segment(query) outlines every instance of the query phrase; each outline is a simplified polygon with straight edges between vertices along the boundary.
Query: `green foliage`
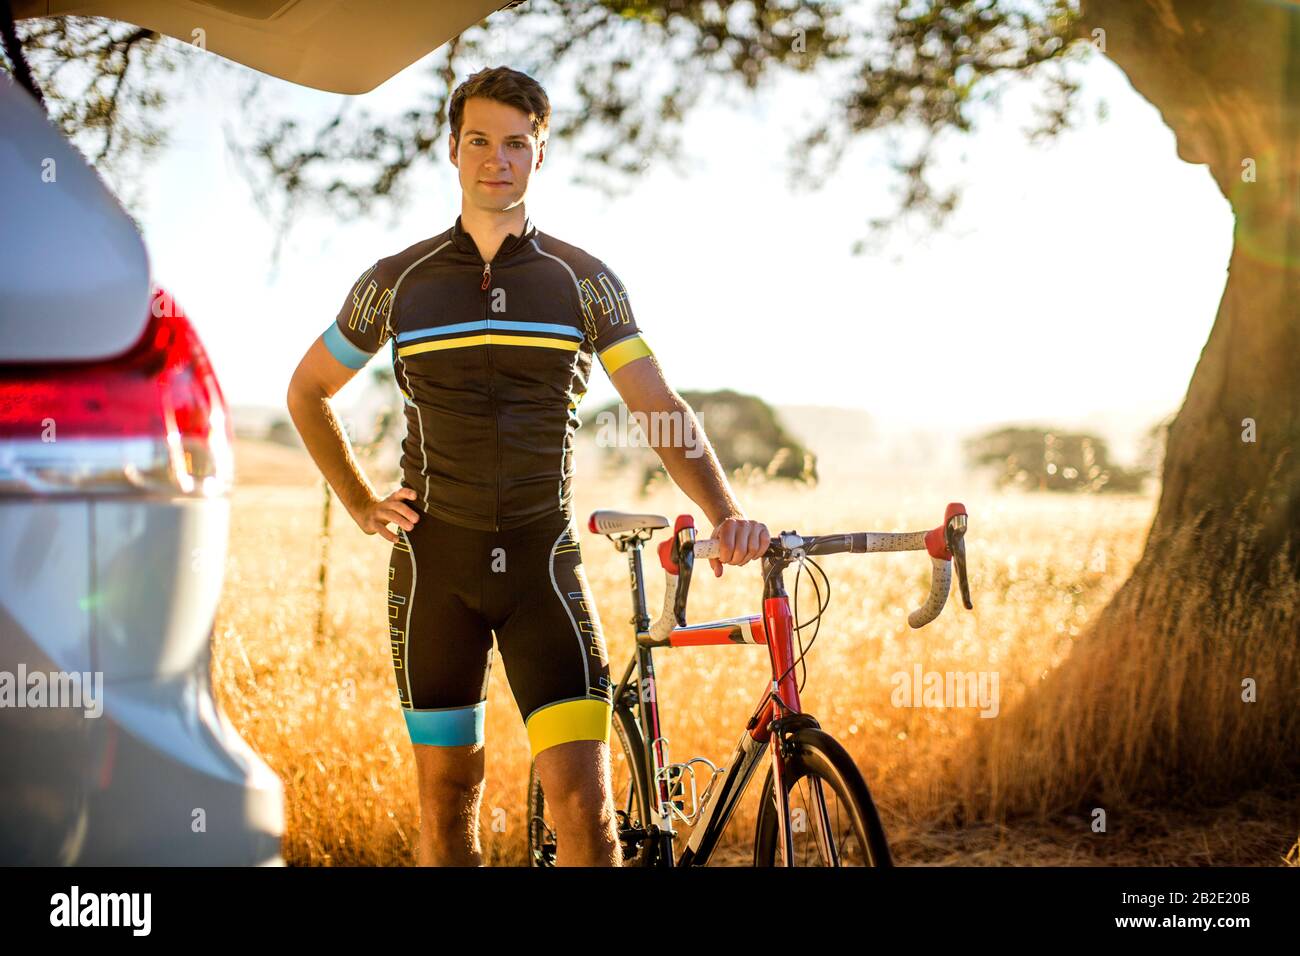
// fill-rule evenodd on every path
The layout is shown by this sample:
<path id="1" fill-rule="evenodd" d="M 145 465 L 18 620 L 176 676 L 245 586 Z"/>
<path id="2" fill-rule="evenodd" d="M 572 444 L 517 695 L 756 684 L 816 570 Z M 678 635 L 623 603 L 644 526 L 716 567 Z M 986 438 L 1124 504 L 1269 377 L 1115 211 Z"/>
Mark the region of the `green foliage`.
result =
<path id="1" fill-rule="evenodd" d="M 170 41 L 162 42 L 155 31 L 100 17 L 56 16 L 25 19 L 15 23 L 15 30 L 52 122 L 102 175 L 139 227 L 138 215 L 143 208 L 144 186 L 140 171 L 168 145 L 167 110 L 170 102 L 162 78 L 184 66 L 192 76 L 200 65 L 216 59 Z M 5 57 L 0 57 L 0 73 L 13 72 Z"/>
<path id="2" fill-rule="evenodd" d="M 337 115 L 319 120 L 285 115 L 276 100 L 280 85 L 263 86 L 259 73 L 225 70 L 248 121 L 229 145 L 260 207 L 277 228 L 275 254 L 296 217 L 315 207 L 348 222 L 408 203 L 424 167 L 446 163 L 447 107 L 453 89 L 470 73 L 489 62 L 506 62 L 548 84 L 554 103 L 549 140 L 573 157 L 574 181 L 613 195 L 631 188 L 653 168 L 665 163 L 684 174 L 691 166 L 680 145 L 687 116 L 702 106 L 761 94 L 777 76 L 814 73 L 823 78 L 824 95 L 810 97 L 790 149 L 790 183 L 812 189 L 828 182 L 853 141 L 864 134 L 902 130 L 921 133 L 905 151 L 896 136 L 881 139 L 896 177 L 898 212 L 868 222 L 878 245 L 898 221 L 916 216 L 937 227 L 956 207 L 959 195 L 932 182 L 932 162 L 945 136 L 973 130 L 982 104 L 995 100 L 1008 81 L 1033 81 L 1040 87 L 1038 139 L 1068 127 L 1078 91 L 1063 63 L 1092 49 L 1082 36 L 1074 0 L 937 0 L 871 4 L 837 2 L 701 0 L 532 0 L 504 8 L 434 51 L 423 68 L 431 82 L 424 92 L 379 117 L 341 96 Z M 19 23 L 24 48 L 64 130 L 102 134 L 97 165 L 111 152 L 142 151 L 151 139 L 159 71 L 183 65 L 187 76 L 223 60 L 143 30 L 92 18 L 36 18 Z M 89 67 L 93 83 L 85 92 L 67 90 L 53 75 L 72 59 Z M 555 80 L 572 74 L 571 88 Z"/>
<path id="3" fill-rule="evenodd" d="M 1140 492 L 1149 472 L 1144 468 L 1128 469 L 1110 462 L 1107 442 L 1098 436 L 1032 426 L 1017 426 L 990 431 L 964 442 L 964 449 L 969 464 L 976 468 L 988 468 L 995 471 L 997 485 L 1052 491 L 1091 492 Z"/>

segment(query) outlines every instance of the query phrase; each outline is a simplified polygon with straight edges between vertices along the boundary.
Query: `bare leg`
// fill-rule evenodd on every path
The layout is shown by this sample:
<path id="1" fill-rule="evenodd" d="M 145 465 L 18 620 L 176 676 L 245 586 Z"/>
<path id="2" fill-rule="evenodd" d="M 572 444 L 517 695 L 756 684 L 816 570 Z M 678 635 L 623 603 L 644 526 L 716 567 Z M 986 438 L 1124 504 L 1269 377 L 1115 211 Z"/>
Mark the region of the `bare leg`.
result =
<path id="1" fill-rule="evenodd" d="M 482 866 L 482 858 L 479 831 L 479 814 L 484 784 L 484 745 L 440 746 L 413 744 L 417 769 L 421 821 L 417 861 L 420 866 Z"/>
<path id="2" fill-rule="evenodd" d="M 622 851 L 617 834 L 610 779 L 609 747 L 605 741 L 580 740 L 558 744 L 540 752 L 536 759 L 547 805 L 556 823 L 557 835 L 556 866 L 623 866 Z"/>

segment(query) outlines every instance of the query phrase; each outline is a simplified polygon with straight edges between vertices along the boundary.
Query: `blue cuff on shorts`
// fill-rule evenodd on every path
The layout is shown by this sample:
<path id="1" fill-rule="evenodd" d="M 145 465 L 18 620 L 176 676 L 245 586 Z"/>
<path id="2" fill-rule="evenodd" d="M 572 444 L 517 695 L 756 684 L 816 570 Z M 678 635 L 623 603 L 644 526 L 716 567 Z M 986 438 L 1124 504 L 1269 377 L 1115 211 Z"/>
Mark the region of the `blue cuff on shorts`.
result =
<path id="1" fill-rule="evenodd" d="M 484 731 L 486 700 L 470 706 L 462 707 L 420 710 L 402 709 L 412 743 L 437 746 L 458 746 L 485 742 Z"/>

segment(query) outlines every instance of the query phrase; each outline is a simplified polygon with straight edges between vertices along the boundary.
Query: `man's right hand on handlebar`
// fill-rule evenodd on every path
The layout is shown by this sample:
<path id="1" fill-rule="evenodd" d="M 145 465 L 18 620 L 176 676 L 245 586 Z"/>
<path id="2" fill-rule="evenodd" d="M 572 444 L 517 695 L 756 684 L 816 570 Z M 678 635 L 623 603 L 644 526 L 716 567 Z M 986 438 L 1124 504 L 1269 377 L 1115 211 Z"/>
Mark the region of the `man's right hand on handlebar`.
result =
<path id="1" fill-rule="evenodd" d="M 715 577 L 722 577 L 724 564 L 743 565 L 751 560 L 762 557 L 768 547 L 771 535 L 764 523 L 745 518 L 740 513 L 727 516 L 715 526 L 712 537 L 718 541 L 719 556 L 709 559 Z"/>
<path id="2" fill-rule="evenodd" d="M 387 528 L 387 524 L 396 524 L 408 532 L 412 530 L 420 515 L 411 507 L 401 502 L 405 500 L 416 500 L 418 496 L 415 490 L 405 487 L 401 487 L 384 498 L 373 497 L 356 510 L 350 512 L 361 530 L 368 534 L 379 534 L 390 542 L 397 543 L 399 537 Z"/>

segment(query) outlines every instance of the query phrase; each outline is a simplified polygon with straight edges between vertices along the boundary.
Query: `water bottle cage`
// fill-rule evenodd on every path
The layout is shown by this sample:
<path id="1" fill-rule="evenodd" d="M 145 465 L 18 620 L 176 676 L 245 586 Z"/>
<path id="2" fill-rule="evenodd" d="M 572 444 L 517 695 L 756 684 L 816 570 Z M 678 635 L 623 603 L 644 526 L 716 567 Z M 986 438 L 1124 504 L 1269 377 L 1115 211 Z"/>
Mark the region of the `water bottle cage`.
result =
<path id="1" fill-rule="evenodd" d="M 695 757 L 684 763 L 668 764 L 658 770 L 656 784 L 662 782 L 668 794 L 668 801 L 661 809 L 661 814 L 665 811 L 690 826 L 694 826 L 708 802 L 719 777 L 724 772 L 705 757 Z M 697 762 L 705 764 L 711 772 L 709 781 L 702 795 L 698 794 L 694 766 Z M 690 783 L 690 810 L 687 810 L 686 780 Z"/>

